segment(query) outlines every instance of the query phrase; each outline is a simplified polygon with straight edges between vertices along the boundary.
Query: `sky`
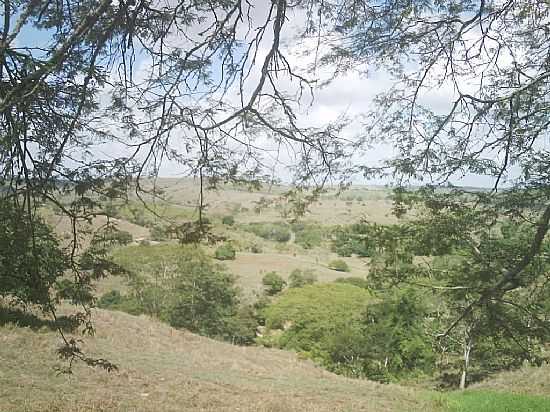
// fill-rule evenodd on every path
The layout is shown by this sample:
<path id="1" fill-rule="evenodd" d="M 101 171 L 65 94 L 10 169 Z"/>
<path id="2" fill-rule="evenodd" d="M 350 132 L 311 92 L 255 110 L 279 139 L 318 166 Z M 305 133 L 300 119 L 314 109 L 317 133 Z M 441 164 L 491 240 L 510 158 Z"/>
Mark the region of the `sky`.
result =
<path id="1" fill-rule="evenodd" d="M 344 115 L 352 118 L 373 108 L 373 100 L 376 95 L 389 89 L 393 81 L 385 71 L 355 70 L 344 73 L 323 87 L 315 90 L 313 100 L 304 97 L 303 104 L 299 109 L 297 122 L 301 125 L 319 127 Z M 320 84 L 332 74 L 333 67 L 319 68 L 312 73 L 304 70 L 307 65 L 313 63 L 313 55 L 305 56 L 303 51 L 316 47 L 315 39 L 296 41 L 295 34 L 303 29 L 305 18 L 302 12 L 292 12 L 287 17 L 281 49 L 294 69 L 310 78 L 317 78 Z M 352 162 L 373 166 L 393 157 L 395 152 L 390 144 L 378 144 L 355 154 Z M 452 87 L 443 87 L 423 96 L 423 103 L 435 111 L 443 111 L 449 108 L 453 95 Z M 17 41 L 22 44 L 37 46 L 43 45 L 46 36 L 32 29 L 23 30 Z M 107 145 L 99 145 L 93 149 L 99 157 L 116 157 L 125 154 L 124 146 L 111 143 Z M 294 160 L 290 154 L 284 154 L 278 159 L 281 164 L 275 167 L 275 175 L 285 182 L 290 179 L 289 166 Z M 481 176 L 467 175 L 453 183 L 469 186 L 492 186 L 492 180 Z M 267 0 L 263 2 L 255 2 L 256 7 L 251 11 L 253 26 L 264 19 L 271 2 Z M 175 162 L 165 161 L 158 172 L 163 176 L 179 176 L 183 173 L 181 166 Z M 138 80 L 150 69 L 150 61 L 141 56 L 138 48 L 135 76 Z M 351 139 L 357 134 L 362 132 L 360 121 L 354 121 L 341 133 Z M 267 52 L 271 41 L 269 30 L 263 43 L 259 45 L 257 62 L 261 62 Z M 357 184 L 382 184 L 391 183 L 387 179 L 367 181 L 360 176 L 354 176 L 350 179 Z M 253 70 L 249 80 L 249 87 L 245 88 L 245 93 L 250 93 L 255 86 L 259 73 L 259 63 Z M 279 81 L 279 88 L 291 90 L 297 85 L 283 77 Z M 226 95 L 227 100 L 238 106 L 241 96 L 234 90 Z M 172 44 L 186 50 L 188 43 L 180 37 L 172 37 Z M 269 139 L 260 137 L 257 144 L 275 149 Z M 194 27 L 186 34 L 196 37 L 203 27 Z M 212 75 L 216 78 L 216 64 Z M 104 90 L 104 99 L 110 90 Z"/>

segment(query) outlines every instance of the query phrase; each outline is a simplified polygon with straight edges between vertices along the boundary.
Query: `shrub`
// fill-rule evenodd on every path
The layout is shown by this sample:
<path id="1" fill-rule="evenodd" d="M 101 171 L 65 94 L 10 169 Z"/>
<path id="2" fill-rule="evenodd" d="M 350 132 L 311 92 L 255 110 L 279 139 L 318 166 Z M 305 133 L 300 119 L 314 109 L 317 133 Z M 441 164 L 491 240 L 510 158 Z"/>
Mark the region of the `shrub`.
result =
<path id="1" fill-rule="evenodd" d="M 286 285 L 286 283 L 284 279 L 274 271 L 273 272 L 269 272 L 264 275 L 262 279 L 262 285 L 263 283 L 265 293 L 270 296 L 274 295 L 282 291 Z"/>
<path id="2" fill-rule="evenodd" d="M 133 223 L 137 225 L 146 227 L 150 222 L 147 217 L 146 218 L 145 212 L 142 207 L 129 207 L 129 213 L 128 220 Z"/>
<path id="3" fill-rule="evenodd" d="M 229 226 L 233 226 L 235 222 L 235 220 L 233 216 L 231 215 L 227 215 L 222 218 L 222 224 Z"/>
<path id="4" fill-rule="evenodd" d="M 216 249 L 215 254 L 215 258 L 219 260 L 234 260 L 236 256 L 236 252 L 232 245 L 228 243 L 225 243 Z"/>
<path id="5" fill-rule="evenodd" d="M 119 212 L 117 208 L 113 203 L 109 202 L 110 203 L 106 203 L 104 207 L 104 212 L 107 216 L 112 217 L 119 217 Z"/>
<path id="6" fill-rule="evenodd" d="M 291 235 L 290 231 L 286 228 L 278 228 L 272 232 L 272 239 L 278 242 L 284 243 L 285 242 L 289 241 L 291 237 Z"/>
<path id="7" fill-rule="evenodd" d="M 127 245 L 133 242 L 133 238 L 132 234 L 126 231 L 119 230 L 116 234 L 114 238 L 115 241 L 120 245 Z"/>
<path id="8" fill-rule="evenodd" d="M 159 225 L 153 225 L 150 229 L 150 235 L 152 240 L 157 241 L 161 241 L 165 240 L 169 237 L 168 235 L 168 231 L 166 227 Z"/>
<path id="9" fill-rule="evenodd" d="M 126 231 L 120 230 L 113 226 L 114 225 L 110 225 L 94 233 L 94 237 L 93 242 L 96 244 L 100 244 L 104 247 L 108 247 L 116 245 L 121 245 L 123 246 L 132 243 L 133 239 L 132 234 Z"/>
<path id="10" fill-rule="evenodd" d="M 101 308 L 107 308 L 121 303 L 122 301 L 122 296 L 119 290 L 112 290 L 102 295 L 100 299 L 98 301 L 97 306 Z"/>
<path id="11" fill-rule="evenodd" d="M 332 237 L 332 250 L 341 256 L 349 256 L 355 254 L 361 257 L 370 257 L 374 255 L 377 247 L 377 228 L 376 226 L 364 223 L 350 225 L 337 227 L 333 232 Z"/>
<path id="12" fill-rule="evenodd" d="M 257 254 L 262 253 L 263 253 L 263 249 L 261 245 L 256 243 L 253 243 L 249 248 L 250 252 Z"/>
<path id="13" fill-rule="evenodd" d="M 254 306 L 250 305 L 240 307 L 234 315 L 228 319 L 227 326 L 227 331 L 224 338 L 234 344 L 243 345 L 250 345 L 254 344 L 256 336 L 256 332 L 259 325 L 259 321 L 257 312 Z"/>
<path id="14" fill-rule="evenodd" d="M 289 288 L 296 288 L 315 283 L 317 281 L 317 277 L 312 270 L 306 270 L 294 269 L 289 276 Z"/>
<path id="15" fill-rule="evenodd" d="M 97 304 L 99 308 L 122 311 L 134 315 L 139 315 L 143 313 L 147 313 L 143 310 L 143 307 L 139 301 L 133 296 L 124 296 L 117 290 L 113 290 L 102 295 Z"/>
<path id="16" fill-rule="evenodd" d="M 298 244 L 306 249 L 310 249 L 314 247 L 320 246 L 323 240 L 326 236 L 326 230 L 321 227 L 322 226 L 311 224 L 296 223 L 292 225 L 292 229 L 295 234 L 295 243 Z"/>
<path id="17" fill-rule="evenodd" d="M 254 223 L 244 226 L 244 229 L 257 235 L 267 240 L 271 240 L 283 243 L 288 241 L 291 237 L 291 233 L 288 225 L 280 223 Z"/>
<path id="18" fill-rule="evenodd" d="M 344 272 L 348 272 L 350 271 L 349 267 L 346 262 L 340 259 L 335 259 L 337 260 L 332 260 L 328 265 L 329 268 L 336 271 Z"/>
<path id="19" fill-rule="evenodd" d="M 336 279 L 335 282 L 340 283 L 344 283 L 353 285 L 364 289 L 368 289 L 369 286 L 367 281 L 363 278 L 357 277 L 343 277 Z"/>

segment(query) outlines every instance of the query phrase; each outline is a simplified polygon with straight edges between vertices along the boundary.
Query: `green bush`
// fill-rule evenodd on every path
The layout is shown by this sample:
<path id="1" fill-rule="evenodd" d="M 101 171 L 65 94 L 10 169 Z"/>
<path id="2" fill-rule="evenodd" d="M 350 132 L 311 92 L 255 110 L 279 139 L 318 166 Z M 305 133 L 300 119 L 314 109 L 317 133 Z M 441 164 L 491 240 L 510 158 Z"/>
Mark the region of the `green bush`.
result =
<path id="1" fill-rule="evenodd" d="M 328 265 L 329 268 L 336 271 L 346 272 L 350 271 L 349 267 L 346 262 L 340 259 L 335 259 L 337 260 L 332 260 Z"/>
<path id="2" fill-rule="evenodd" d="M 249 248 L 250 252 L 257 254 L 263 253 L 263 249 L 261 245 L 256 243 L 253 243 Z"/>
<path id="3" fill-rule="evenodd" d="M 104 212 L 107 216 L 117 218 L 115 217 L 119 217 L 119 213 L 117 208 L 113 203 L 109 202 L 110 203 L 105 204 L 104 208 Z"/>
<path id="4" fill-rule="evenodd" d="M 215 252 L 215 258 L 219 260 L 234 260 L 236 256 L 236 252 L 232 245 L 228 243 L 225 243 L 217 248 Z"/>
<path id="5" fill-rule="evenodd" d="M 317 277 L 312 270 L 306 270 L 294 269 L 289 276 L 289 287 L 292 288 L 302 287 L 311 284 L 315 283 L 317 281 Z"/>
<path id="6" fill-rule="evenodd" d="M 138 315 L 146 313 L 143 308 L 142 304 L 133 296 L 124 296 L 117 290 L 113 290 L 102 295 L 97 304 L 98 307 L 103 309 L 114 310 L 122 311 L 134 315 Z"/>
<path id="7" fill-rule="evenodd" d="M 233 226 L 235 222 L 235 220 L 233 216 L 231 215 L 227 215 L 222 218 L 222 224 L 229 226 Z"/>
<path id="8" fill-rule="evenodd" d="M 360 328 L 359 319 L 370 299 L 369 292 L 351 285 L 331 283 L 320 283 L 297 288 L 290 288 L 285 291 L 262 311 L 264 316 L 266 329 L 265 338 L 259 338 L 260 343 L 281 348 L 296 350 L 301 352 L 329 369 L 334 370 L 335 364 L 331 363 L 329 351 L 333 337 L 349 327 L 354 328 Z M 274 334 L 270 331 L 285 328 L 282 332 Z"/>
<path id="9" fill-rule="evenodd" d="M 132 243 L 133 239 L 132 234 L 126 231 L 120 230 L 113 226 L 114 225 L 110 225 L 94 233 L 93 243 L 102 247 L 111 247 L 116 245 L 120 245 L 124 246 Z"/>
<path id="10" fill-rule="evenodd" d="M 224 338 L 234 344 L 243 345 L 251 345 L 255 343 L 256 333 L 259 323 L 257 311 L 253 305 L 241 306 L 236 313 L 228 319 L 227 326 L 227 331 L 225 334 Z"/>
<path id="11" fill-rule="evenodd" d="M 106 293 L 101 296 L 101 297 L 98 301 L 97 306 L 101 308 L 107 308 L 116 305 L 120 304 L 122 301 L 122 296 L 119 290 L 113 290 L 111 291 Z"/>
<path id="12" fill-rule="evenodd" d="M 262 238 L 283 243 L 288 241 L 291 237 L 291 233 L 288 225 L 281 223 L 252 223 L 243 227 L 246 230 L 253 233 Z"/>
<path id="13" fill-rule="evenodd" d="M 127 245 L 133 242 L 133 238 L 132 234 L 126 231 L 119 230 L 114 236 L 114 240 L 120 245 Z"/>
<path id="14" fill-rule="evenodd" d="M 370 257 L 374 255 L 377 247 L 377 226 L 363 223 L 337 227 L 332 234 L 332 250 L 341 256 L 352 256 L 353 253 L 361 257 Z"/>
<path id="15" fill-rule="evenodd" d="M 150 232 L 151 240 L 156 241 L 163 241 L 169 238 L 168 230 L 166 227 L 159 225 L 154 225 L 150 228 Z"/>
<path id="16" fill-rule="evenodd" d="M 326 230 L 319 225 L 299 223 L 292 224 L 292 229 L 295 234 L 295 243 L 301 246 L 306 249 L 310 249 L 321 245 L 326 236 Z"/>
<path id="17" fill-rule="evenodd" d="M 274 295 L 282 291 L 286 285 L 286 283 L 284 279 L 274 271 L 273 272 L 269 272 L 264 275 L 262 279 L 262 285 L 263 283 L 265 293 L 270 296 Z"/>

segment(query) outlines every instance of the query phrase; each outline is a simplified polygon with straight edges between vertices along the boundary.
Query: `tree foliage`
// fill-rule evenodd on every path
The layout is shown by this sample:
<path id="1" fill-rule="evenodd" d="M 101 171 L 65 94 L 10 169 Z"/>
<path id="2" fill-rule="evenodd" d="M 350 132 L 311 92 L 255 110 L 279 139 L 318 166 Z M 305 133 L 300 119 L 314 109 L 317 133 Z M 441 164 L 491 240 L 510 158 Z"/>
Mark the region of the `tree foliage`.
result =
<path id="1" fill-rule="evenodd" d="M 69 283 L 61 282 L 65 271 L 70 268 L 68 256 L 61 250 L 60 246 L 51 229 L 40 219 L 29 222 L 27 214 L 8 202 L 0 202 L 0 216 L 2 223 L 2 229 L 0 233 L 0 247 L 2 251 L 0 255 L 0 295 L 4 297 L 11 297 L 24 304 L 31 305 L 40 305 L 45 312 L 49 311 L 55 306 L 55 298 L 74 285 Z M 34 232 L 38 235 L 36 239 L 32 238 Z"/>
<path id="2" fill-rule="evenodd" d="M 302 287 L 317 282 L 317 277 L 313 271 L 306 269 L 307 270 L 294 269 L 290 274 L 288 278 L 290 288 Z"/>
<path id="3" fill-rule="evenodd" d="M 541 226 L 533 226 L 530 216 L 536 217 L 539 212 L 536 203 L 523 204 L 521 208 L 515 191 L 508 191 L 494 197 L 490 192 L 468 193 L 459 190 L 447 191 L 427 189 L 411 192 L 403 199 L 409 206 L 416 205 L 417 219 L 407 224 L 430 232 L 430 245 L 445 242 L 453 253 L 426 260 L 378 259 L 369 277 L 372 286 L 379 289 L 405 284 L 433 291 L 441 304 L 434 313 L 437 320 L 433 325 L 441 352 L 458 354 L 461 373 L 461 386 L 465 386 L 469 369 L 487 371 L 517 367 L 524 361 L 540 364 L 540 348 L 550 337 L 550 324 L 542 311 L 548 286 L 548 263 L 546 258 L 548 244 L 541 235 Z M 536 193 L 522 192 L 522 196 L 536 196 Z M 509 214 L 510 201 L 516 209 Z M 423 242 L 425 238 L 421 237 L 417 241 Z"/>
<path id="4" fill-rule="evenodd" d="M 281 292 L 286 286 L 286 281 L 278 274 L 274 270 L 265 274 L 262 278 L 262 284 L 264 288 L 264 291 L 269 297 Z"/>

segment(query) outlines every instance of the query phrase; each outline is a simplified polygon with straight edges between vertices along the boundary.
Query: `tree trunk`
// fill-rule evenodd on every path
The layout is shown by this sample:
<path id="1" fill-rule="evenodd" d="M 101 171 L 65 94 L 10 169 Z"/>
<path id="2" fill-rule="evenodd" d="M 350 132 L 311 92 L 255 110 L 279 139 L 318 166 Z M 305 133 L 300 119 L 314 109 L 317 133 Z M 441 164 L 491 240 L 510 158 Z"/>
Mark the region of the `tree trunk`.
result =
<path id="1" fill-rule="evenodd" d="M 464 361 L 460 382 L 460 387 L 459 385 L 460 390 L 464 390 L 466 386 L 467 373 L 469 365 L 470 358 L 470 354 L 472 347 L 472 341 L 469 337 L 465 342 L 464 351 Z"/>

